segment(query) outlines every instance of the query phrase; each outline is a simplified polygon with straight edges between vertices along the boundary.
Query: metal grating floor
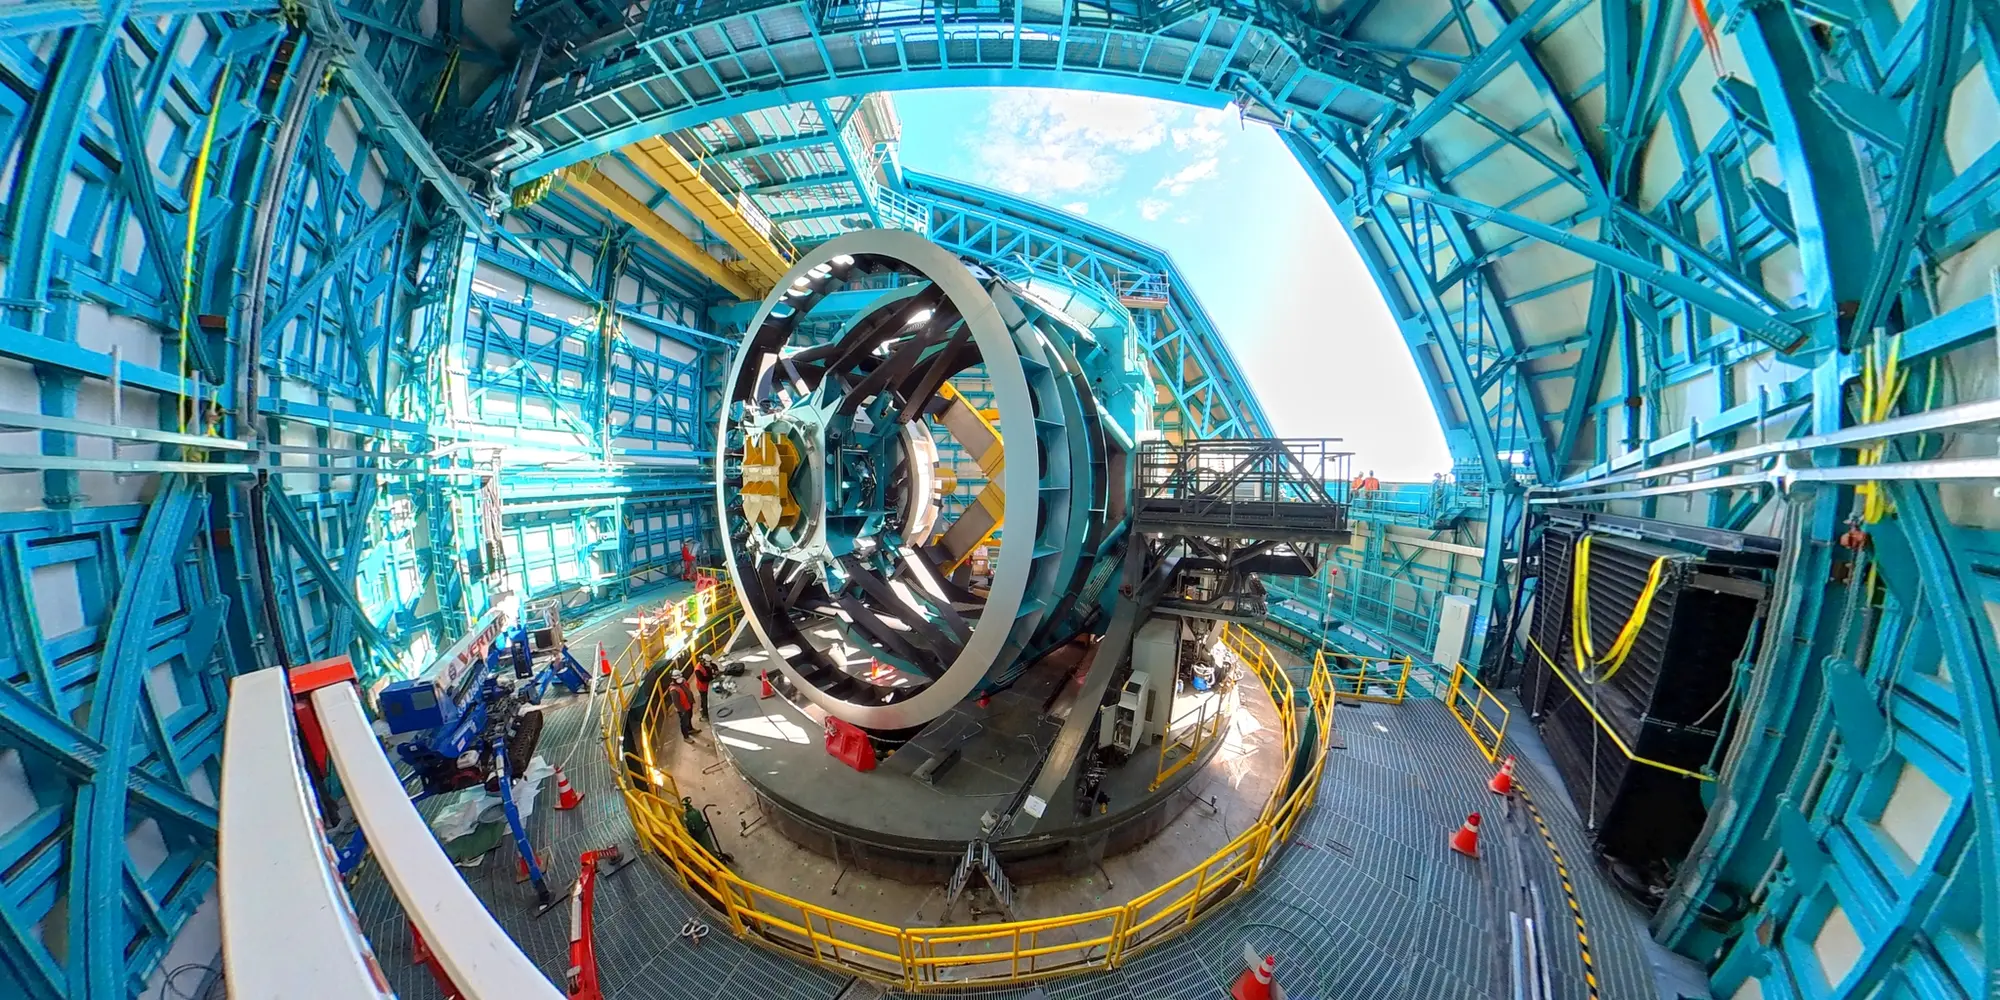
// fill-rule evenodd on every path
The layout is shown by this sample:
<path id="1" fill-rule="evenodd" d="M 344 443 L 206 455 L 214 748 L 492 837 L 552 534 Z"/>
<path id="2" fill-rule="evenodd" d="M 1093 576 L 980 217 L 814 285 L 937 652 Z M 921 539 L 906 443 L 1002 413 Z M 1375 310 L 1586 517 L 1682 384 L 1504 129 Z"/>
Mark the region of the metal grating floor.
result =
<path id="1" fill-rule="evenodd" d="M 1509 996 L 1508 910 L 1525 908 L 1522 885 L 1531 879 L 1542 892 L 1556 997 L 1588 1000 L 1584 966 L 1549 847 L 1518 802 L 1510 812 L 1484 786 L 1492 770 L 1439 702 L 1416 696 L 1401 706 L 1343 704 L 1336 713 L 1344 748 L 1332 751 L 1317 803 L 1278 862 L 1252 894 L 1115 971 L 1056 980 L 1040 987 L 1051 1000 L 1217 1000 L 1239 971 L 1244 941 L 1279 954 L 1278 979 L 1292 999 L 1468 1000 Z M 716 933 L 695 948 L 677 936 L 684 919 L 704 912 L 650 859 L 598 882 L 596 925 L 601 981 L 608 999 L 755 997 L 762 1000 L 871 1000 L 885 995 L 876 989 Z M 1644 915 L 1598 874 L 1575 814 L 1559 786 L 1534 769 L 1523 752 L 1516 776 L 1538 806 L 1568 869 L 1587 932 L 1600 997 L 1616 1000 L 1657 996 L 1646 959 Z M 530 822 L 559 894 L 574 879 L 579 852 L 615 842 L 632 849 L 631 829 L 594 738 L 588 736 L 564 771 L 586 799 L 571 813 L 540 809 Z M 567 908 L 534 918 L 532 890 L 514 882 L 512 850 L 504 845 L 467 879 L 532 959 L 559 985 L 567 962 Z M 372 866 L 353 888 L 357 912 L 397 992 L 406 999 L 439 996 L 424 969 L 413 964 L 400 906 Z M 543 755 L 556 762 L 585 719 L 582 698 L 553 710 L 544 738 Z M 1448 851 L 1446 838 L 1473 809 L 1483 813 L 1482 860 L 1470 861 Z M 615 657 L 626 641 L 616 613 L 573 636 L 579 659 L 602 635 Z M 996 1000 L 1030 1000 L 1032 989 L 954 994 Z"/>

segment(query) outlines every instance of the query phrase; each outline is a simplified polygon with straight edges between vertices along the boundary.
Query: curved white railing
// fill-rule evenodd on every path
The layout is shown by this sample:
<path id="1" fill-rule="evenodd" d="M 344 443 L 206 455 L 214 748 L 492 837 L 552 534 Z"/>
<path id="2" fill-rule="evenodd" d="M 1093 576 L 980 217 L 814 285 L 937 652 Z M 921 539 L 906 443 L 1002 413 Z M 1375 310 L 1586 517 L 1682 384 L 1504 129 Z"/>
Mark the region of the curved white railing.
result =
<path id="1" fill-rule="evenodd" d="M 290 694 L 284 672 L 273 667 L 234 679 L 226 724 L 219 815 L 221 924 L 224 961 L 230 994 L 238 998 L 323 997 L 332 1000 L 372 1000 L 392 996 L 357 921 L 335 867 L 298 754 Z"/>
<path id="2" fill-rule="evenodd" d="M 226 730 L 220 822 L 221 894 L 225 972 L 231 997 L 372 1000 L 392 996 L 340 883 L 299 758 L 291 694 L 283 671 L 272 669 L 241 676 L 234 681 Z M 314 690 L 309 697 L 335 769 L 375 859 L 409 919 L 460 993 L 471 1000 L 560 1000 L 564 996 L 517 946 L 465 882 L 411 801 L 363 712 L 356 684 L 346 681 Z"/>

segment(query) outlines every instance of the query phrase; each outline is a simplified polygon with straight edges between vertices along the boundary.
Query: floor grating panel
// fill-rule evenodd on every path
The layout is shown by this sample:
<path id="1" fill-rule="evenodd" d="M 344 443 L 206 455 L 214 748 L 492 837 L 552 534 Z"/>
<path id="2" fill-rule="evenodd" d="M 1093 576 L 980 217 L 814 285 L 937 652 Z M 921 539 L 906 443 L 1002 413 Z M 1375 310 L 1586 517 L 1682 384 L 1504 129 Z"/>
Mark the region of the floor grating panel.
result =
<path id="1" fill-rule="evenodd" d="M 1315 807 L 1253 894 L 1110 973 L 1064 978 L 1041 986 L 1049 1000 L 1212 1000 L 1222 996 L 1240 969 L 1244 941 L 1280 954 L 1278 978 L 1293 1000 L 1498 1000 L 1508 995 L 1507 911 L 1526 908 L 1524 882 L 1539 886 L 1548 918 L 1556 995 L 1584 1000 L 1583 972 L 1550 852 L 1523 808 L 1508 810 L 1484 786 L 1493 771 L 1440 703 L 1416 696 L 1403 705 L 1342 705 L 1336 715 L 1346 748 L 1332 751 Z M 698 948 L 678 936 L 688 917 L 715 922 L 674 884 L 662 864 L 645 858 L 597 884 L 597 948 L 605 997 L 615 1000 L 866 1000 L 891 995 L 729 937 L 717 926 Z M 1599 875 L 1575 816 L 1559 789 L 1523 759 L 1516 775 L 1539 805 L 1568 867 L 1586 919 L 1603 998 L 1654 997 L 1645 955 L 1644 916 Z M 592 728 L 564 769 L 586 801 L 570 813 L 539 808 L 530 825 L 559 893 L 574 879 L 579 852 L 615 842 L 631 850 L 632 832 Z M 567 965 L 567 908 L 536 918 L 532 890 L 514 882 L 512 849 L 504 846 L 466 877 L 503 925 L 556 983 Z M 372 868 L 355 884 L 356 909 L 400 997 L 438 997 L 425 971 L 412 964 L 402 912 Z M 582 698 L 553 706 L 542 748 L 546 758 L 560 762 L 585 719 Z M 1474 809 L 1485 816 L 1481 861 L 1460 858 L 1448 849 L 1447 836 Z M 588 651 L 601 636 L 616 658 L 626 641 L 616 612 L 596 626 L 573 630 L 572 648 Z M 992 1000 L 1030 1000 L 1032 989 L 959 993 Z"/>

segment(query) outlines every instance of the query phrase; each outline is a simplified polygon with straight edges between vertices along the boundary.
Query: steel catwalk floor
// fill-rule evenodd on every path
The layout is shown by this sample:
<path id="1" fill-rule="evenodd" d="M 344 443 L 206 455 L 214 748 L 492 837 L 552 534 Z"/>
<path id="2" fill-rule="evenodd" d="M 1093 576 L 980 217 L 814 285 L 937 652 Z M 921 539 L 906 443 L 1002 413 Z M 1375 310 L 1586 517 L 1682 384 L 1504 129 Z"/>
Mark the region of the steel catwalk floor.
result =
<path id="1" fill-rule="evenodd" d="M 1483 787 L 1493 771 L 1439 701 L 1415 695 L 1402 706 L 1342 704 L 1336 712 L 1340 746 L 1332 752 L 1315 807 L 1258 889 L 1181 936 L 1147 951 L 1116 971 L 1057 979 L 1039 988 L 1055 1000 L 1218 1000 L 1238 972 L 1244 943 L 1279 953 L 1278 978 L 1292 1000 L 1467 1000 L 1510 996 L 1508 911 L 1527 909 L 1526 881 L 1540 887 L 1555 996 L 1564 1000 L 1656 998 L 1642 914 L 1599 874 L 1567 796 L 1523 752 L 1516 776 L 1546 823 L 1548 839 L 1517 797 L 1511 811 Z M 740 998 L 763 1000 L 861 1000 L 886 996 L 876 987 L 803 964 L 716 931 L 695 947 L 678 936 L 689 916 L 717 925 L 655 863 L 645 860 L 597 882 L 596 931 L 602 986 L 613 1000 Z M 586 800 L 571 813 L 539 808 L 530 823 L 558 894 L 568 889 L 581 851 L 614 843 L 632 851 L 632 833 L 592 727 L 564 770 Z M 504 846 L 466 876 L 503 925 L 557 985 L 568 962 L 566 907 L 536 919 L 531 888 L 515 883 L 512 850 Z M 353 888 L 358 915 L 400 997 L 438 997 L 426 971 L 413 964 L 401 908 L 372 866 Z M 557 763 L 585 720 L 582 697 L 552 711 L 542 743 L 544 756 Z M 579 658 L 602 638 L 615 658 L 627 641 L 618 612 L 571 636 Z M 1481 861 L 1449 852 L 1447 836 L 1475 809 L 1485 818 Z M 955 994 L 1002 1000 L 1028 1000 L 1038 994 L 1029 989 Z M 1563 857 L 1577 907 L 1573 914 L 1552 854 Z M 1586 939 L 1596 990 L 1588 988 L 1580 941 Z M 1508 738 L 1533 739 L 1521 725 Z"/>

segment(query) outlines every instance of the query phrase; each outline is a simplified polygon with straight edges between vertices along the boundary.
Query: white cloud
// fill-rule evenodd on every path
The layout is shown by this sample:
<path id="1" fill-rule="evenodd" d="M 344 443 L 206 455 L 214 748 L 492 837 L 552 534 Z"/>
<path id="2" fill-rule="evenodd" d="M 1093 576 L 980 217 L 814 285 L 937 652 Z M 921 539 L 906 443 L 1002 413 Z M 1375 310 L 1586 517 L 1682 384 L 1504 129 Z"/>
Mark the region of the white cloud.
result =
<path id="1" fill-rule="evenodd" d="M 1139 203 L 1139 208 L 1142 218 L 1148 221 L 1154 221 L 1160 218 L 1172 207 L 1170 202 L 1156 198 L 1146 198 Z"/>
<path id="2" fill-rule="evenodd" d="M 1219 148 L 1225 138 L 1219 127 L 1230 118 L 1228 109 L 1206 109 L 1195 112 L 1191 125 L 1173 128 L 1170 133 L 1175 150 L 1191 151 L 1198 155 L 1207 155 Z"/>
<path id="3" fill-rule="evenodd" d="M 1079 201 L 1067 203 L 1061 207 L 1066 211 L 1078 215 L 1087 215 L 1089 210 L 1089 202 Z"/>
<path id="4" fill-rule="evenodd" d="M 1162 179 L 1156 185 L 1156 190 L 1164 190 L 1174 197 L 1179 197 L 1188 193 L 1197 182 L 1214 178 L 1218 175 L 1219 161 L 1217 157 L 1211 156 L 1187 165 L 1177 172 Z"/>
<path id="5" fill-rule="evenodd" d="M 1167 141 L 1169 123 L 1180 116 L 1170 105 L 1123 95 L 1060 91 L 1010 90 L 997 92 L 989 106 L 987 126 L 974 139 L 981 179 L 1011 192 L 1045 197 L 1061 193 L 1099 191 L 1118 180 L 1124 172 L 1124 157 L 1154 149 Z"/>

